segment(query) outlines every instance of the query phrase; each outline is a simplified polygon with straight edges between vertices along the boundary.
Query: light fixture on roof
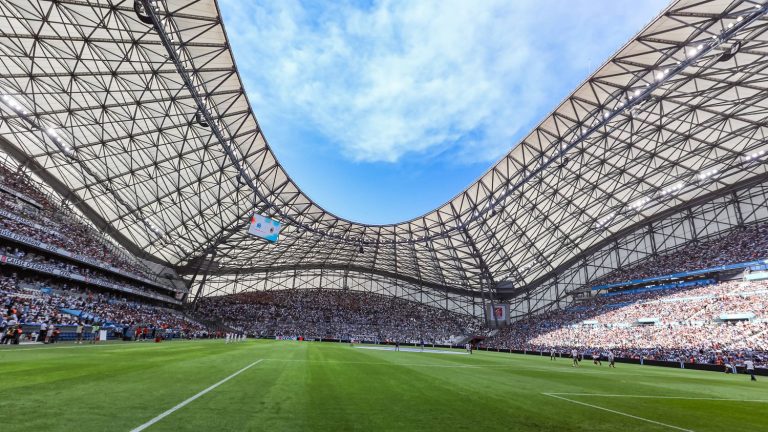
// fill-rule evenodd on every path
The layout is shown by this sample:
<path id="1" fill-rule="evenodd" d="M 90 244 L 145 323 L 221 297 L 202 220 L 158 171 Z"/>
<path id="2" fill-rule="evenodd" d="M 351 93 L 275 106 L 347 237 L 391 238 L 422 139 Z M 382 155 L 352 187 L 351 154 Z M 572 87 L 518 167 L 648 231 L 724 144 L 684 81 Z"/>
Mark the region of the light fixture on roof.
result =
<path id="1" fill-rule="evenodd" d="M 717 168 L 712 170 L 708 171 L 699 174 L 698 176 L 700 180 L 708 179 L 709 178 L 716 175 L 718 172 Z"/>
<path id="2" fill-rule="evenodd" d="M 746 161 L 755 160 L 759 159 L 760 158 L 765 155 L 765 151 L 763 150 L 761 150 L 761 151 L 746 155 L 744 157 Z"/>
<path id="3" fill-rule="evenodd" d="M 672 194 L 682 189 L 683 185 L 680 181 L 678 183 L 665 189 L 661 191 L 661 195 L 664 196 Z"/>
<path id="4" fill-rule="evenodd" d="M 17 112 L 21 112 L 24 111 L 24 107 L 20 104 L 13 98 L 9 96 L 5 95 L 4 97 L 3 95 L 3 101 L 13 110 Z"/>
<path id="5" fill-rule="evenodd" d="M 2 99 L 9 107 L 15 111 L 20 114 L 27 115 L 28 113 L 24 107 L 20 104 L 12 97 L 7 95 L 3 95 Z"/>
<path id="6" fill-rule="evenodd" d="M 644 206 L 650 202 L 650 198 L 641 198 L 641 199 L 632 204 L 631 206 L 634 210 L 638 211 L 644 207 Z"/>
<path id="7" fill-rule="evenodd" d="M 601 219 L 597 221 L 597 226 L 600 228 L 604 227 L 609 222 L 615 217 L 617 213 L 614 211 Z"/>

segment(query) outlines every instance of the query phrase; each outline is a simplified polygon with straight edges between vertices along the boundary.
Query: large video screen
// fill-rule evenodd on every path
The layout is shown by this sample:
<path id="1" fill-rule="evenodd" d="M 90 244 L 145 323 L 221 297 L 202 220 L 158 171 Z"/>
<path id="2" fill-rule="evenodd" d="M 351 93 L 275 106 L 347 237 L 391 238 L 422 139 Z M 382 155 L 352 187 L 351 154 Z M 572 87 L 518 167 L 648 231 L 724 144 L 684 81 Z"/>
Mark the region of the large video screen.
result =
<path id="1" fill-rule="evenodd" d="M 278 241 L 281 227 L 281 223 L 274 219 L 257 214 L 253 214 L 248 232 L 252 235 L 262 238 L 270 242 L 275 243 Z"/>

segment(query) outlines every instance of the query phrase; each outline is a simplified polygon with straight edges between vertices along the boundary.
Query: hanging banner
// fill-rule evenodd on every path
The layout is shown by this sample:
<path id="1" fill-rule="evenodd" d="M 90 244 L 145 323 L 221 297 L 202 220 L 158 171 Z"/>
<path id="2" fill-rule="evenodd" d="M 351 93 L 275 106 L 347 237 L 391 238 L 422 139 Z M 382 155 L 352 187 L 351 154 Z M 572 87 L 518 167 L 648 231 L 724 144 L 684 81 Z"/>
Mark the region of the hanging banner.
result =
<path id="1" fill-rule="evenodd" d="M 275 244 L 278 241 L 281 224 L 279 221 L 254 213 L 251 219 L 251 223 L 248 232 L 250 234 L 264 239 Z"/>
<path id="2" fill-rule="evenodd" d="M 500 326 L 505 325 L 509 323 L 509 304 L 487 304 L 487 312 L 486 316 L 488 324 L 494 327 L 498 324 Z"/>

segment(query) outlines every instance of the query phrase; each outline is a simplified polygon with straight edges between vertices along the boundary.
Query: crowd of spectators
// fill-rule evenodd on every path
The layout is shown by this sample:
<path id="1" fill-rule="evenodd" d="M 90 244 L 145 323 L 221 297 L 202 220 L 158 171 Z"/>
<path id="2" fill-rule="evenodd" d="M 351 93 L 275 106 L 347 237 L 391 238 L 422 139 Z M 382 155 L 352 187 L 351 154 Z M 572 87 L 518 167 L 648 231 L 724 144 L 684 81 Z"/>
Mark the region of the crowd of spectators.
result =
<path id="1" fill-rule="evenodd" d="M 48 255 L 36 252 L 32 249 L 21 246 L 4 246 L 0 245 L 0 255 L 17 258 L 28 263 L 41 264 L 53 269 L 81 276 L 87 278 L 92 281 L 99 281 L 138 291 L 155 292 L 155 290 L 151 289 L 135 280 L 129 278 L 117 276 L 115 274 L 81 265 Z M 171 295 L 167 292 L 163 292 L 166 296 Z M 2 222 L 0 219 L 0 226 Z"/>
<path id="2" fill-rule="evenodd" d="M 2 336 L 19 334 L 15 340 L 34 340 L 33 334 L 44 335 L 44 329 L 59 330 L 64 326 L 95 325 L 109 329 L 120 336 L 126 335 L 143 336 L 161 331 L 165 334 L 172 333 L 178 336 L 203 336 L 208 334 L 204 326 L 174 310 L 159 306 L 146 304 L 110 293 L 91 291 L 78 284 L 58 283 L 54 281 L 26 277 L 22 279 L 15 274 L 9 275 L 0 275 L 0 304 L 2 311 L 0 318 L 0 329 Z"/>
<path id="3" fill-rule="evenodd" d="M 201 313 L 223 322 L 231 327 L 255 336 L 266 337 L 301 337 L 305 339 L 326 338 L 330 339 L 439 344 L 450 344 L 455 338 L 470 334 L 480 329 L 481 321 L 475 318 L 419 303 L 373 293 L 346 290 L 298 289 L 251 292 L 206 298 L 201 301 L 198 309 Z"/>
<path id="4" fill-rule="evenodd" d="M 768 361 L 768 282 L 736 282 L 591 298 L 576 306 L 524 319 L 504 328 L 485 342 L 486 346 L 504 349 L 569 352 L 573 348 L 586 352 L 611 350 L 617 357 L 719 364 L 737 364 L 750 357 L 764 367 Z M 196 307 L 206 319 L 257 337 L 354 340 L 436 344 L 452 344 L 465 337 L 484 333 L 480 319 L 411 301 L 373 293 L 347 290 L 304 289 L 249 292 L 202 299 Z M 0 342 L 30 339 L 37 325 L 42 331 L 83 324 L 107 326 L 119 334 L 146 335 L 149 330 L 177 331 L 187 335 L 203 336 L 208 334 L 203 325 L 171 309 L 138 301 L 120 294 L 56 278 L 18 276 L 3 269 L 0 275 Z M 148 267 L 106 240 L 101 233 L 82 221 L 66 207 L 55 202 L 23 172 L 0 165 L 0 228 L 92 259 L 143 278 L 156 279 Z M 664 255 L 657 255 L 599 277 L 585 288 L 760 259 L 768 257 L 768 224 L 757 224 L 735 229 L 717 238 L 693 242 Z M 0 253 L 88 278 L 139 290 L 149 289 L 138 281 L 84 265 L 9 243 L 0 246 Z"/>
<path id="5" fill-rule="evenodd" d="M 7 229 L 17 234 L 26 236 L 69 251 L 92 258 L 123 271 L 154 280 L 155 276 L 148 267 L 107 241 L 103 235 L 89 225 L 83 222 L 66 207 L 53 202 L 33 181 L 22 172 L 15 171 L 0 163 L 0 209 L 16 216 L 21 220 L 15 220 L 0 216 L 0 229 Z M 34 203 L 19 197 L 18 194 L 30 198 Z M 37 229 L 35 225 L 45 228 Z"/>
<path id="6" fill-rule="evenodd" d="M 665 255 L 652 256 L 630 266 L 615 270 L 592 281 L 589 286 L 596 286 L 671 274 L 751 261 L 768 257 L 768 224 L 762 223 L 734 229 L 717 238 L 698 242 L 694 241 Z"/>
<path id="7" fill-rule="evenodd" d="M 581 351 L 612 350 L 617 356 L 638 359 L 683 361 L 695 363 L 717 363 L 738 362 L 748 357 L 768 360 L 768 283 L 733 281 L 712 285 L 612 296 L 598 296 L 580 305 L 521 320 L 506 328 L 485 343 L 489 346 L 505 349 L 540 351 L 556 350 L 565 353 L 575 348 Z M 741 315 L 740 320 L 732 319 L 737 315 Z"/>

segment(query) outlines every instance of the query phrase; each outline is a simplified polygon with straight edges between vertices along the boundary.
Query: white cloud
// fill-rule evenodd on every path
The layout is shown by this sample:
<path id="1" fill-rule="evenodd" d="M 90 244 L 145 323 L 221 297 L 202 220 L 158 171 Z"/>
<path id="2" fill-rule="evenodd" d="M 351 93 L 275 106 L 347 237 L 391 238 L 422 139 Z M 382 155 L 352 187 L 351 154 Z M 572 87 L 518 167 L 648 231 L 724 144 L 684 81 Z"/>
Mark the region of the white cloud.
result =
<path id="1" fill-rule="evenodd" d="M 237 61 L 256 112 L 270 109 L 299 124 L 307 124 L 338 146 L 352 160 L 394 162 L 405 156 L 431 156 L 448 150 L 469 161 L 491 160 L 508 151 L 523 132 L 549 112 L 589 71 L 584 65 L 590 58 L 593 69 L 664 7 L 662 0 L 617 4 L 592 0 L 560 1 L 457 0 L 379 1 L 363 6 L 349 3 L 323 2 L 308 4 L 285 0 L 269 2 L 226 0 L 221 2 L 228 34 L 234 46 Z M 596 19 L 594 14 L 603 10 L 610 18 Z M 570 86 L 563 88 L 563 77 L 569 77 Z M 616 33 L 624 35 L 616 42 Z"/>

